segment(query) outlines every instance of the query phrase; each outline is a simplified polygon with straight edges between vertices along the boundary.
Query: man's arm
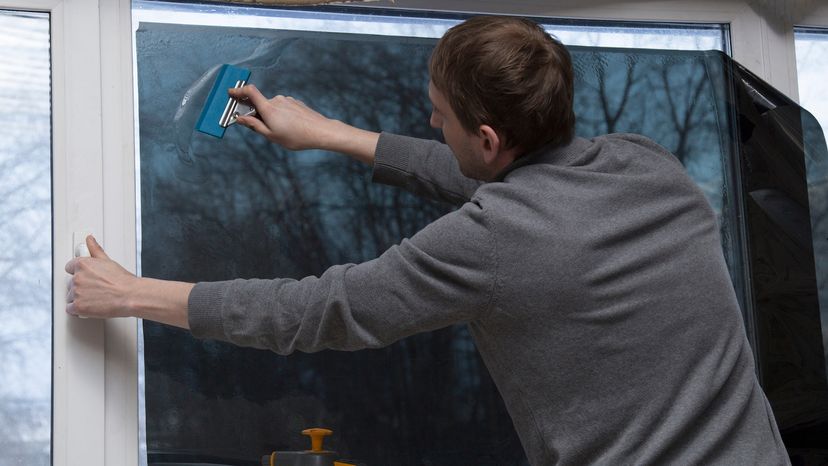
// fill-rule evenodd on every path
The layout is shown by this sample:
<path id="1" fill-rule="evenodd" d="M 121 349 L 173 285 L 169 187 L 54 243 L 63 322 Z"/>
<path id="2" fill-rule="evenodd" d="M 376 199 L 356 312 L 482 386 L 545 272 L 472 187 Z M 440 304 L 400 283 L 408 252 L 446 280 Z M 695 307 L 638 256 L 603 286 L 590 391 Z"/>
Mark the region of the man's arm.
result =
<path id="1" fill-rule="evenodd" d="M 403 188 L 419 196 L 446 202 L 456 205 L 469 201 L 482 182 L 463 176 L 456 159 L 448 146 L 433 140 L 427 140 L 387 133 L 382 133 L 376 146 L 376 154 L 373 167 L 373 181 Z"/>
<path id="2" fill-rule="evenodd" d="M 238 123 L 248 127 L 270 140 L 290 150 L 320 149 L 343 153 L 359 161 L 369 164 L 373 164 L 379 133 L 363 130 L 323 116 L 300 101 L 293 98 L 279 95 L 269 100 L 253 85 L 248 85 L 241 88 L 229 90 L 231 96 L 238 99 L 249 99 L 257 111 L 258 116 L 239 116 Z"/>
<path id="3" fill-rule="evenodd" d="M 495 305 L 497 267 L 494 237 L 488 227 L 482 207 L 474 203 L 466 203 L 459 209 L 437 220 L 410 238 L 390 248 L 377 258 L 363 263 L 332 266 L 319 276 L 311 276 L 300 279 L 251 280 L 199 283 L 192 290 L 189 300 L 189 325 L 194 336 L 228 341 L 237 345 L 269 349 L 280 354 L 288 354 L 294 351 L 312 352 L 325 349 L 348 350 L 382 347 L 407 336 L 485 317 Z"/>
<path id="4" fill-rule="evenodd" d="M 194 284 L 137 277 L 109 258 L 91 234 L 86 240 L 91 257 L 76 258 L 68 262 L 65 268 L 66 272 L 73 275 L 69 285 L 66 312 L 72 315 L 103 318 L 116 317 L 138 317 L 188 329 L 187 301 Z"/>
<path id="5" fill-rule="evenodd" d="M 67 272 L 74 274 L 69 291 L 67 313 L 100 318 L 133 316 L 190 329 L 196 337 L 224 340 L 238 345 L 270 349 L 281 354 L 299 351 L 311 352 L 326 349 L 350 350 L 384 346 L 409 335 L 483 317 L 494 306 L 497 274 L 496 246 L 481 206 L 468 202 L 462 208 L 443 217 L 399 245 L 391 248 L 376 259 L 364 263 L 333 266 L 320 276 L 301 279 L 239 280 L 193 284 L 135 277 L 109 258 L 91 236 L 86 241 L 93 257 L 74 259 L 67 264 Z"/>
<path id="6" fill-rule="evenodd" d="M 467 178 L 461 174 L 456 160 L 448 146 L 434 141 L 363 130 L 323 116 L 300 101 L 288 96 L 277 96 L 268 100 L 253 84 L 230 90 L 230 95 L 239 99 L 249 99 L 257 110 L 259 117 L 239 116 L 238 123 L 250 128 L 270 140 L 291 150 L 320 149 L 342 153 L 364 163 L 374 166 L 374 181 L 401 187 L 419 195 L 458 205 L 468 201 L 481 182 Z"/>

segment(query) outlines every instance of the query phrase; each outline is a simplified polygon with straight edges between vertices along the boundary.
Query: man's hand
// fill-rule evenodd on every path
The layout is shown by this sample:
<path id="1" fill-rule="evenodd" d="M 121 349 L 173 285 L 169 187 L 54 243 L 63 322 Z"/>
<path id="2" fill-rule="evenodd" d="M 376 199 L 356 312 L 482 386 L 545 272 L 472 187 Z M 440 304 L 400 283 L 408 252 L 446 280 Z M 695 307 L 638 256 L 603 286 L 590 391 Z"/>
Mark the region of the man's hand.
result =
<path id="1" fill-rule="evenodd" d="M 257 116 L 238 116 L 237 123 L 250 128 L 268 139 L 290 150 L 321 149 L 344 153 L 358 160 L 369 164 L 373 163 L 374 156 L 379 134 L 350 126 L 339 121 L 327 118 L 293 97 L 278 95 L 268 100 L 252 83 L 241 88 L 229 90 L 229 96 L 242 100 L 247 99 L 257 111 Z"/>
<path id="2" fill-rule="evenodd" d="M 73 276 L 69 285 L 66 312 L 72 315 L 97 318 L 128 317 L 137 317 L 183 328 L 188 328 L 188 302 L 189 294 L 194 285 L 189 283 L 137 277 L 109 258 L 97 241 L 90 235 L 85 240 L 91 256 L 72 259 L 66 264 L 65 271 Z"/>
<path id="3" fill-rule="evenodd" d="M 239 116 L 237 123 L 248 127 L 261 134 L 271 141 L 279 144 L 290 150 L 300 150 L 318 148 L 322 146 L 326 139 L 326 133 L 330 133 L 330 127 L 336 123 L 308 107 L 302 102 L 291 97 L 279 95 L 269 100 L 261 94 L 253 84 L 236 89 L 230 89 L 229 94 L 234 98 L 243 100 L 247 98 L 256 109 L 258 117 L 250 116 Z"/>
<path id="4" fill-rule="evenodd" d="M 66 313 L 86 317 L 106 318 L 129 316 L 129 296 L 131 291 L 135 289 L 139 280 L 137 277 L 109 258 L 97 241 L 91 235 L 86 238 L 86 244 L 92 257 L 81 257 L 70 260 L 65 267 L 66 272 L 73 275 L 68 289 Z"/>

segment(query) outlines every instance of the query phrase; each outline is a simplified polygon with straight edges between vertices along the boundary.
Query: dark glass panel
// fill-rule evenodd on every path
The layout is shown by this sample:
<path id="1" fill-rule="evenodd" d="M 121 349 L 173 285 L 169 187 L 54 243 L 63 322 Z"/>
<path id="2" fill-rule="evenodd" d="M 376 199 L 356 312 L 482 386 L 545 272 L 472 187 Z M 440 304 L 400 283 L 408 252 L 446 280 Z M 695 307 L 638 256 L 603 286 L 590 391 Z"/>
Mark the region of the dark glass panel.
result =
<path id="1" fill-rule="evenodd" d="M 238 128 L 230 128 L 222 141 L 191 131 L 214 75 L 200 76 L 217 62 L 241 62 L 253 72 L 253 82 L 268 92 L 293 95 L 328 115 L 370 129 L 383 129 L 425 137 L 437 136 L 429 127 L 426 65 L 433 41 L 357 36 L 151 25 L 137 32 L 141 145 L 142 272 L 145 276 L 192 281 L 252 277 L 299 277 L 320 273 L 331 264 L 369 260 L 447 211 L 447 206 L 424 202 L 402 191 L 369 183 L 369 169 L 336 154 L 312 151 L 296 155 Z M 526 461 L 501 401 L 464 326 L 408 338 L 388 348 L 355 353 L 327 352 L 286 357 L 211 341 L 197 341 L 176 330 L 147 322 L 144 326 L 146 382 L 147 438 L 151 462 L 155 451 L 196 452 L 227 458 L 253 459 L 272 450 L 302 450 L 308 443 L 298 432 L 307 427 L 321 425 L 336 431 L 328 447 L 379 464 L 521 464 Z M 182 95 L 193 100 L 180 107 Z"/>
<path id="2" fill-rule="evenodd" d="M 748 242 L 757 333 L 752 343 L 759 354 L 760 379 L 770 401 L 783 437 L 794 464 L 824 464 L 828 459 L 828 385 L 823 331 L 825 308 L 820 312 L 818 285 L 816 270 L 825 268 L 819 259 L 828 241 L 824 219 L 826 214 L 826 165 L 828 161 L 824 135 L 815 119 L 795 103 L 735 62 L 731 62 L 728 70 L 733 83 L 733 103 L 739 115 L 739 133 L 748 230 Z"/>
<path id="3" fill-rule="evenodd" d="M 428 127 L 427 59 L 434 41 L 391 37 L 143 24 L 137 34 L 140 132 L 142 263 L 144 276 L 191 281 L 249 277 L 298 277 L 320 273 L 330 264 L 368 260 L 445 212 L 448 207 L 425 202 L 391 188 L 369 184 L 367 169 L 338 155 L 313 150 L 295 155 L 237 128 L 231 128 L 221 141 L 192 131 L 218 63 L 235 63 L 252 69 L 254 82 L 267 94 L 290 94 L 331 116 L 365 128 L 438 138 Z M 614 131 L 644 133 L 677 154 L 719 215 L 724 251 L 762 372 L 762 379 L 790 446 L 812 449 L 817 425 L 824 420 L 825 369 L 814 278 L 813 248 L 803 153 L 824 164 L 824 146 L 801 111 L 720 53 L 573 48 L 579 135 L 587 137 Z M 165 452 L 192 459 L 219 458 L 253 461 L 264 452 L 307 448 L 298 431 L 319 424 L 337 431 L 329 447 L 374 464 L 521 464 L 525 461 L 509 419 L 466 330 L 459 326 L 406 339 L 385 349 L 352 353 L 326 352 L 285 357 L 208 341 L 195 341 L 183 332 L 146 322 L 145 331 L 147 438 L 151 464 Z"/>

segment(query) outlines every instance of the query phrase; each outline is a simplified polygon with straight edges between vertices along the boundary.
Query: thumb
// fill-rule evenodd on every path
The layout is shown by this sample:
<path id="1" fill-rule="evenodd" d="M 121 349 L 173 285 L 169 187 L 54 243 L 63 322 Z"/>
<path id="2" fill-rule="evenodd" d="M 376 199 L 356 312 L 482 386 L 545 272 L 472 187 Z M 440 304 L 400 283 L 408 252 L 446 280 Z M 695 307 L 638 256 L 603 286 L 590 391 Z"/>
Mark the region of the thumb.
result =
<path id="1" fill-rule="evenodd" d="M 269 103 L 268 99 L 262 94 L 254 84 L 249 84 L 239 88 L 228 89 L 229 95 L 237 99 L 249 99 L 255 109 L 260 113 L 267 110 L 265 109 Z"/>
<path id="2" fill-rule="evenodd" d="M 239 116 L 237 120 L 238 123 L 249 128 L 258 133 L 265 136 L 269 135 L 271 131 L 265 124 L 262 120 L 254 116 Z"/>
<path id="3" fill-rule="evenodd" d="M 109 259 L 109 257 L 93 236 L 89 235 L 86 239 L 86 243 L 90 253 L 91 257 L 96 258 L 105 259 Z"/>

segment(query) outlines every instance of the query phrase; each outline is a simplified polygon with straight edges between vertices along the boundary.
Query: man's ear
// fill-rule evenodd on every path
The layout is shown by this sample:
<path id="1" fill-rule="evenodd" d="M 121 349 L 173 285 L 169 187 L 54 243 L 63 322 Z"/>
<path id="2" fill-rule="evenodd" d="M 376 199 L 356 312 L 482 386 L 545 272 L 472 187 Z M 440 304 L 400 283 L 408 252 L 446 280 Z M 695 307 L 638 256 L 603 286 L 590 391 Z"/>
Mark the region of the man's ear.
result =
<path id="1" fill-rule="evenodd" d="M 501 135 L 490 126 L 484 124 L 479 127 L 479 134 L 482 154 L 485 165 L 493 169 L 495 173 L 500 171 L 515 160 L 518 153 L 517 148 L 505 149 L 506 141 Z"/>
<path id="2" fill-rule="evenodd" d="M 497 160 L 499 154 L 502 148 L 502 140 L 496 131 L 491 126 L 483 124 L 479 128 L 479 135 L 481 139 L 483 160 L 486 165 L 493 165 Z"/>

